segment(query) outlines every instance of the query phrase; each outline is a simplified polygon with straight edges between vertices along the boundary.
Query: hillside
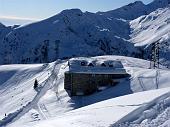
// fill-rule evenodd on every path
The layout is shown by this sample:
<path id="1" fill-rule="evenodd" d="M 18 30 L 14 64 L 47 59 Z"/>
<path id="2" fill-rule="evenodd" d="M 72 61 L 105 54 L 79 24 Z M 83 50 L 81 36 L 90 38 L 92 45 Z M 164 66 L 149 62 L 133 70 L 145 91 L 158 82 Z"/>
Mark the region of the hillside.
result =
<path id="1" fill-rule="evenodd" d="M 47 126 L 53 127 L 57 123 L 62 126 L 71 125 L 71 123 L 75 123 L 75 127 L 82 125 L 83 126 L 96 126 L 96 127 L 100 124 L 104 126 L 115 124 L 116 122 L 123 123 L 127 121 L 133 121 L 130 119 L 133 115 L 128 119 L 124 119 L 125 116 L 132 113 L 139 108 L 140 112 L 147 110 L 148 105 L 153 104 L 152 101 L 169 92 L 169 74 L 170 74 L 169 70 L 163 69 L 156 70 L 148 69 L 150 62 L 143 60 L 129 57 L 117 56 L 98 56 L 100 57 L 82 58 L 75 58 L 78 59 L 85 59 L 87 60 L 92 59 L 101 62 L 107 60 L 120 60 L 124 66 L 126 70 L 131 76 L 129 80 L 123 80 L 116 86 L 105 90 L 100 92 L 94 93 L 93 95 L 80 97 L 69 97 L 67 92 L 64 89 L 64 72 L 68 70 L 67 61 L 58 61 L 51 63 L 47 64 L 19 65 L 0 65 L 0 75 L 3 75 L 4 79 L 0 79 L 0 97 L 1 95 L 0 101 L 3 103 L 0 103 L 0 107 L 2 107 L 0 111 L 0 126 L 13 127 L 21 127 L 33 126 L 41 121 L 40 125 L 35 126 Z M 36 77 L 41 87 L 37 91 L 32 88 Z M 115 114 L 116 110 L 122 111 L 119 115 Z M 75 115 L 74 119 L 70 118 L 73 114 Z M 160 113 L 167 110 L 163 108 Z M 138 119 L 138 115 L 136 115 L 134 119 Z M 165 100 L 168 96 L 163 96 Z M 87 122 L 83 123 L 82 124 L 82 120 Z M 102 115 L 104 111 L 106 114 Z M 158 103 L 159 101 L 153 101 Z M 130 105 L 128 106 L 122 106 L 124 105 Z M 121 122 L 118 120 L 122 119 Z M 170 103 L 168 101 L 167 105 Z M 141 108 L 144 106 L 146 108 Z M 80 121 L 78 123 L 75 121 Z"/>

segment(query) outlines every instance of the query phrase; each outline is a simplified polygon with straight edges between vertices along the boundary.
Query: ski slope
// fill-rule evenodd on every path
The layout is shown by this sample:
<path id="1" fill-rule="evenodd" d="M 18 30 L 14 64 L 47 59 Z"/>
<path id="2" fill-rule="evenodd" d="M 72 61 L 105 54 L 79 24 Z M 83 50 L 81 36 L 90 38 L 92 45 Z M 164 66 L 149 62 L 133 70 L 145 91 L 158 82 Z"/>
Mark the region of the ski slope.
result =
<path id="1" fill-rule="evenodd" d="M 55 127 L 56 125 L 60 127 L 64 127 L 68 126 L 73 127 L 105 127 L 114 126 L 112 127 L 118 126 L 114 124 L 114 123 L 124 117 L 131 113 L 131 112 L 141 108 L 146 107 L 151 104 L 154 99 L 155 99 L 156 101 L 159 96 L 165 96 L 167 92 L 170 92 L 170 88 L 164 88 L 166 89 L 155 90 L 137 93 L 125 96 L 107 100 L 88 106 L 75 110 L 69 112 L 52 119 L 41 122 L 33 127 Z M 127 120 L 133 116 L 129 115 L 127 119 L 126 117 L 121 121 L 125 121 Z M 136 115 L 140 115 L 140 110 L 134 114 Z M 126 126 L 121 126 L 124 127 Z"/>
<path id="2" fill-rule="evenodd" d="M 37 65 L 3 65 L 0 67 L 1 77 L 3 77 L 1 81 L 2 82 L 1 87 L 0 93 L 1 97 L 0 100 L 2 103 L 1 102 L 1 106 L 3 110 L 0 111 L 2 121 L 0 121 L 1 126 L 5 125 L 9 122 L 15 121 L 16 120 L 26 113 L 35 106 L 37 102 L 45 93 L 50 87 L 49 82 L 53 80 L 52 79 L 51 77 L 55 74 L 54 73 L 53 71 L 56 65 L 57 64 L 53 63 L 51 64 L 47 64 L 41 65 L 43 64 Z M 36 78 L 39 82 L 39 88 L 35 90 L 34 88 L 33 90 L 33 85 Z"/>
<path id="3" fill-rule="evenodd" d="M 52 63 L 46 64 L 18 65 L 0 65 L 0 77 L 4 77 L 0 79 L 0 103 L 0 107 L 3 107 L 0 110 L 0 125 L 7 127 L 31 127 L 29 126 L 41 127 L 66 126 L 71 126 L 76 127 L 81 125 L 90 127 L 93 126 L 97 127 L 100 126 L 115 126 L 115 124 L 122 124 L 128 122 L 140 121 L 137 123 L 133 123 L 140 125 L 141 121 L 145 121 L 146 117 L 140 118 L 138 114 L 148 110 L 155 105 L 159 104 L 161 98 L 168 100 L 170 89 L 169 79 L 170 71 L 162 66 L 159 70 L 149 69 L 150 65 L 149 61 L 129 57 L 119 56 L 99 56 L 95 57 L 73 58 L 69 60 L 82 59 L 89 61 L 93 60 L 97 62 L 112 60 L 117 60 L 121 61 L 127 72 L 131 75 L 130 79 L 124 79 L 116 87 L 111 87 L 103 91 L 95 93 L 89 96 L 75 97 L 70 98 L 64 88 L 64 72 L 69 70 L 67 61 L 57 61 Z M 35 90 L 32 88 L 36 77 L 40 85 L 39 89 Z M 165 109 L 155 115 L 159 115 L 168 109 L 168 105 Z M 167 105 L 170 103 L 166 101 Z"/>

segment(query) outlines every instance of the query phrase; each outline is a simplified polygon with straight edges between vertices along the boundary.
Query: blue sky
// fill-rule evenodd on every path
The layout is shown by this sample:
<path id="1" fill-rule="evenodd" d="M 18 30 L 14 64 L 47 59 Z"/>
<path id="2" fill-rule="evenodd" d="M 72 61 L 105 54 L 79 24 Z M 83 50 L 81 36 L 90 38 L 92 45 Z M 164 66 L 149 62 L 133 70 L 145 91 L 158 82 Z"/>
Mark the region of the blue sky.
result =
<path id="1" fill-rule="evenodd" d="M 120 7 L 131 2 L 137 1 L 135 0 L 0 0 L 0 21 L 1 19 L 24 20 L 35 20 L 44 19 L 54 15 L 65 9 L 75 8 L 79 8 L 83 11 L 88 11 L 92 12 L 103 11 L 112 10 L 116 8 Z M 147 4 L 153 0 L 141 0 L 146 4 Z"/>

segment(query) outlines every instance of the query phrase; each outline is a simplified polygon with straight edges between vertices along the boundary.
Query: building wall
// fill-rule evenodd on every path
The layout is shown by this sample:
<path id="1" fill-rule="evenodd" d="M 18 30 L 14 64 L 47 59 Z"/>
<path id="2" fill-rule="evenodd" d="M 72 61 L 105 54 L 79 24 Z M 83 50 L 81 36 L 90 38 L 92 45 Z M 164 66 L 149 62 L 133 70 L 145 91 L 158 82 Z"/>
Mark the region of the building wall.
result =
<path id="1" fill-rule="evenodd" d="M 96 89 L 96 83 L 94 81 L 94 79 L 93 79 L 91 74 L 83 74 L 75 73 L 70 75 L 72 75 L 72 81 L 73 79 L 72 84 L 72 91 L 73 95 L 76 95 L 78 91 L 79 94 L 80 92 L 81 94 L 81 92 L 85 94 L 89 94 L 95 91 Z"/>
<path id="2" fill-rule="evenodd" d="M 125 75 L 119 74 L 121 75 L 117 74 L 94 74 L 78 73 L 70 73 L 69 72 L 65 73 L 65 75 L 64 86 L 66 90 L 71 90 L 71 95 L 83 94 L 84 92 L 84 95 L 87 95 L 92 93 L 96 91 L 97 91 L 98 87 L 103 86 L 113 85 L 118 81 L 116 80 L 115 81 L 114 83 L 114 79 L 119 79 L 122 78 L 129 76 L 127 75 L 129 74 L 123 74 Z"/>
<path id="3" fill-rule="evenodd" d="M 72 85 L 71 78 L 71 74 L 69 73 L 65 73 L 64 80 L 64 89 L 69 90 L 71 90 L 71 86 L 72 88 L 71 83 Z"/>

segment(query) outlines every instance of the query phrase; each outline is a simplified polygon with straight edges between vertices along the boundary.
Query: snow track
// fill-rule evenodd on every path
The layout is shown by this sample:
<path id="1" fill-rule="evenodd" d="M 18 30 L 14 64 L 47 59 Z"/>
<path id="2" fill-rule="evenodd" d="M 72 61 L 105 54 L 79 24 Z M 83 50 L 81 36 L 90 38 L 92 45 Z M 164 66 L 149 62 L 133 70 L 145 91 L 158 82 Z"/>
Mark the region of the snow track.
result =
<path id="1" fill-rule="evenodd" d="M 60 70 L 61 65 L 62 64 L 58 65 L 57 69 L 55 68 L 52 73 L 50 82 L 50 86 L 48 90 L 54 86 L 55 86 L 56 96 L 58 101 L 62 106 L 62 103 L 59 96 L 58 91 L 59 84 L 58 79 L 58 74 Z M 46 104 L 40 103 L 36 104 L 38 105 L 38 109 L 40 114 L 41 114 L 41 117 L 42 115 L 44 119 L 47 119 L 51 116 L 48 110 L 45 105 Z M 58 71 L 55 71 L 56 70 Z"/>
<path id="2" fill-rule="evenodd" d="M 47 112 L 48 114 L 48 112 L 44 104 L 38 104 L 37 107 L 38 105 L 38 109 L 40 114 L 43 118 L 44 119 L 48 119 L 49 114 L 48 116 L 44 114 L 46 113 L 43 112 Z"/>
<path id="3" fill-rule="evenodd" d="M 53 67 L 51 74 L 47 80 L 46 80 L 40 84 L 41 87 L 37 90 L 37 94 L 32 101 L 27 104 L 27 105 L 22 107 L 22 108 L 15 112 L 10 114 L 6 117 L 0 121 L 0 126 L 5 126 L 11 122 L 14 122 L 19 119 L 25 114 L 37 105 L 37 103 L 41 97 L 45 94 L 48 89 L 50 89 L 52 84 L 53 80 L 55 80 L 54 76 L 55 77 L 57 78 L 56 74 L 57 74 L 61 65 L 60 65 L 57 61 Z M 47 118 L 43 113 L 41 109 L 42 108 L 39 108 L 41 113 L 42 113 L 44 118 Z"/>

